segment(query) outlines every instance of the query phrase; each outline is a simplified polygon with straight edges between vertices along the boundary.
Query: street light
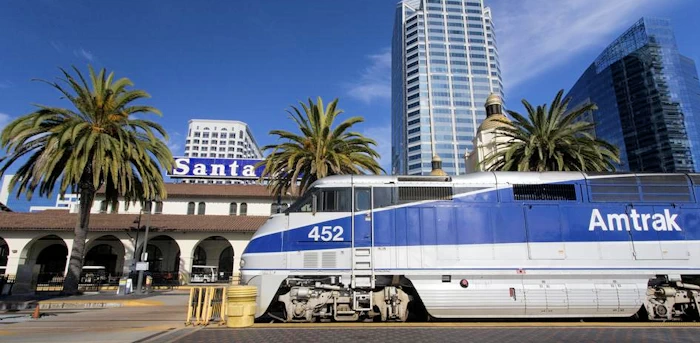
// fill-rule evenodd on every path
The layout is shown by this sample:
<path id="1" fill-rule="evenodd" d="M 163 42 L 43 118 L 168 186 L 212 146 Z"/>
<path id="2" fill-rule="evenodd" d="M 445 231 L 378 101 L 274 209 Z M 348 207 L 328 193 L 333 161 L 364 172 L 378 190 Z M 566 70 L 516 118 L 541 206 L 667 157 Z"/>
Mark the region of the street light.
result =
<path id="1" fill-rule="evenodd" d="M 142 253 L 139 260 L 141 262 L 147 262 L 148 253 L 147 252 L 148 237 L 151 215 L 152 203 L 153 202 L 149 201 L 145 203 L 149 205 L 147 207 L 146 219 L 146 223 L 143 246 Z M 143 290 L 142 290 L 144 270 L 140 269 L 138 272 L 137 287 L 137 291 L 139 294 L 143 294 Z"/>

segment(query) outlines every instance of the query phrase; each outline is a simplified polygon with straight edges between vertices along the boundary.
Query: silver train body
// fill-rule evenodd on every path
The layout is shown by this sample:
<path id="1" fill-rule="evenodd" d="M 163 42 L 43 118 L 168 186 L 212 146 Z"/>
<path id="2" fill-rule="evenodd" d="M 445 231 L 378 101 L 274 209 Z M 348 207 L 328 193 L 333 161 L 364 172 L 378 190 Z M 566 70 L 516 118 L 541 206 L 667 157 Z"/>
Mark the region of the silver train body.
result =
<path id="1" fill-rule="evenodd" d="M 370 318 L 405 322 L 410 314 L 438 318 L 573 318 L 641 316 L 653 320 L 679 320 L 698 317 L 700 290 L 700 174 L 586 174 L 571 172 L 528 173 L 488 172 L 455 177 L 363 176 L 333 176 L 318 181 L 286 213 L 273 215 L 255 234 L 242 256 L 242 283 L 259 287 L 257 317 L 267 314 L 284 321 L 312 321 L 323 319 L 347 322 Z"/>

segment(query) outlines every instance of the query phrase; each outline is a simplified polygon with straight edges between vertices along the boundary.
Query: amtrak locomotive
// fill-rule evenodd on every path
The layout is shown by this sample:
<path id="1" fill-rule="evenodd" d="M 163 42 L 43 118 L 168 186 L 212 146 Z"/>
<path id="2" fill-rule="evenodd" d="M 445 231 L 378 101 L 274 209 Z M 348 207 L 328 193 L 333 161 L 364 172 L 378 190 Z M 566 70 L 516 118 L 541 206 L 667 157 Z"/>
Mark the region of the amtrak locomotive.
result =
<path id="1" fill-rule="evenodd" d="M 700 174 L 585 174 L 574 172 L 523 173 L 489 172 L 453 177 L 390 176 L 333 176 L 318 181 L 283 214 L 274 214 L 254 235 L 241 257 L 242 283 L 259 287 L 256 318 L 266 314 L 283 321 L 311 321 L 320 320 L 352 321 L 366 319 L 405 321 L 410 313 L 435 318 L 467 318 L 640 317 L 655 320 L 699 319 L 700 288 Z"/>

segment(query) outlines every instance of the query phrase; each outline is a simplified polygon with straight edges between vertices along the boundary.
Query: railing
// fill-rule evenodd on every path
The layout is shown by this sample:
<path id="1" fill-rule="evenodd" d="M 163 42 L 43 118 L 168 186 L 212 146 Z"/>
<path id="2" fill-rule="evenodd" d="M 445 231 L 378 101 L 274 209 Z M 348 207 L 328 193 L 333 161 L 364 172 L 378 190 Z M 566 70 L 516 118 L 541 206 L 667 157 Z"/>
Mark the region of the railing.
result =
<path id="1" fill-rule="evenodd" d="M 223 326 L 226 322 L 226 312 L 227 304 L 226 287 L 192 287 L 190 290 L 186 320 L 184 325 L 209 325 L 211 321 Z"/>

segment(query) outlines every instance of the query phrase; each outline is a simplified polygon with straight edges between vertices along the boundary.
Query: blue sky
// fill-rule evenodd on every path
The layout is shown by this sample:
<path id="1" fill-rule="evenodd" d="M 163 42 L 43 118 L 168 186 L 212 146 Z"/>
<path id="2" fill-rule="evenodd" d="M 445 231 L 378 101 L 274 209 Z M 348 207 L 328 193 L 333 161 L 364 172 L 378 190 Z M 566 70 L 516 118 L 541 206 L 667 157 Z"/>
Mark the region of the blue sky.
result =
<path id="1" fill-rule="evenodd" d="M 248 122 L 261 146 L 275 141 L 267 133 L 274 128 L 293 129 L 285 111 L 289 106 L 311 97 L 322 96 L 327 102 L 337 96 L 347 115 L 362 115 L 367 120 L 356 129 L 378 141 L 383 164 L 388 171 L 390 146 L 390 45 L 394 12 L 397 0 L 365 0 L 343 1 L 313 0 L 221 1 L 113 1 L 4 0 L 0 6 L 0 128 L 13 118 L 32 111 L 32 104 L 65 105 L 55 90 L 31 78 L 55 79 L 59 74 L 58 68 L 75 65 L 85 71 L 88 63 L 96 67 L 105 67 L 134 81 L 136 87 L 148 91 L 152 96 L 148 103 L 160 109 L 165 115 L 154 119 L 163 124 L 171 135 L 170 145 L 175 155 L 182 155 L 188 118 L 233 119 Z M 550 101 L 559 89 L 568 89 L 605 46 L 643 15 L 670 18 L 674 26 L 680 52 L 700 62 L 700 48 L 697 37 L 700 26 L 695 14 L 700 13 L 700 1 L 688 0 L 486 0 L 494 13 L 507 105 L 510 109 L 521 110 L 520 99 L 525 98 L 536 104 Z"/>

